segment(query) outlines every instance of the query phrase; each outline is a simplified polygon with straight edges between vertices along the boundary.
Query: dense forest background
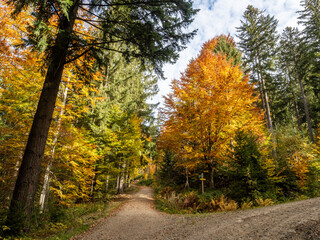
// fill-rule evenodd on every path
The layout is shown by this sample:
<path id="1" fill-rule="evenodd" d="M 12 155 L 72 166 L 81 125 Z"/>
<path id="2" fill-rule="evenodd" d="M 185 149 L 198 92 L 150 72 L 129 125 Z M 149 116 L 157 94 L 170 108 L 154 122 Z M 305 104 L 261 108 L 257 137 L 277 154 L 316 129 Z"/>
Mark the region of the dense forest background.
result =
<path id="1" fill-rule="evenodd" d="M 187 26 L 196 12 L 188 5 L 180 6 L 182 22 L 166 19 L 160 6 L 146 5 L 146 9 L 157 17 L 146 21 L 147 15 L 139 16 L 128 14 L 137 10 L 115 4 L 107 26 L 99 14 L 104 11 L 103 6 L 80 7 L 82 15 L 75 22 L 69 51 L 57 90 L 57 97 L 39 170 L 39 181 L 31 181 L 35 189 L 31 206 L 22 207 L 16 184 L 22 162 L 26 157 L 26 147 L 44 82 L 47 68 L 50 69 L 55 38 L 62 21 L 60 17 L 71 7 L 60 1 L 49 1 L 52 6 L 47 9 L 60 14 L 53 14 L 39 3 L 27 7 L 20 3 L 6 5 L 6 1 L 0 1 L 0 199 L 1 231 L 15 233 L 30 230 L 30 226 L 41 226 L 41 221 L 58 222 L 62 209 L 84 203 L 106 201 L 113 195 L 124 192 L 136 178 L 152 179 L 157 195 L 158 206 L 164 210 L 175 212 L 197 212 L 235 209 L 269 205 L 278 202 L 319 196 L 320 157 L 320 2 L 316 0 L 301 1 L 304 10 L 300 12 L 299 22 L 303 31 L 288 26 L 282 33 L 277 33 L 277 20 L 254 6 L 248 6 L 237 30 L 237 44 L 231 36 L 219 35 L 204 44 L 198 56 L 194 56 L 181 78 L 173 81 L 171 93 L 165 97 L 165 106 L 155 115 L 157 104 L 151 104 L 147 101 L 158 92 L 157 84 L 163 63 L 176 61 L 177 54 L 195 33 L 181 33 L 179 29 Z M 152 22 L 161 19 L 164 28 L 153 28 L 154 32 L 163 31 L 163 35 L 149 35 L 139 41 L 133 40 L 147 30 L 135 25 L 140 16 L 150 28 Z M 123 31 L 122 13 L 130 15 L 132 23 L 129 27 L 136 28 L 135 36 Z M 174 17 L 176 11 L 169 1 L 164 1 Z M 107 33 L 106 28 L 116 21 L 118 25 Z M 150 45 L 144 52 L 140 49 Z M 177 29 L 174 21 L 180 22 Z M 167 44 L 162 50 L 160 44 Z"/>

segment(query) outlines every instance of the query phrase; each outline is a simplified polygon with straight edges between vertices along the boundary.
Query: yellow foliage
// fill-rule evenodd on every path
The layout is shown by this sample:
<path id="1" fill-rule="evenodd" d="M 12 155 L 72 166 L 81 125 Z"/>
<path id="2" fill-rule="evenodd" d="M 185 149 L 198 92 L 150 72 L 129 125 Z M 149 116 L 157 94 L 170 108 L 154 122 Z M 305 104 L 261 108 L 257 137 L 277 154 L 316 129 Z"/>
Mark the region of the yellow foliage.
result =
<path id="1" fill-rule="evenodd" d="M 241 205 L 241 209 L 243 209 L 243 210 L 252 208 L 253 204 L 253 202 L 251 201 L 247 202 L 243 202 Z"/>
<path id="2" fill-rule="evenodd" d="M 300 187 L 304 187 L 305 184 L 307 179 L 307 173 L 309 172 L 309 168 L 311 164 L 311 162 L 314 156 L 312 154 L 308 154 L 302 151 L 295 151 L 292 155 L 288 160 L 291 166 L 291 167 L 298 179 L 298 183 Z"/>
<path id="3" fill-rule="evenodd" d="M 257 206 L 259 206 L 263 207 L 273 205 L 274 203 L 271 199 L 267 199 L 257 198 L 255 201 Z"/>
<path id="4" fill-rule="evenodd" d="M 223 211 L 230 211 L 238 209 L 238 205 L 234 200 L 230 200 L 223 195 L 216 199 L 212 199 L 211 201 L 211 205 L 214 210 Z"/>

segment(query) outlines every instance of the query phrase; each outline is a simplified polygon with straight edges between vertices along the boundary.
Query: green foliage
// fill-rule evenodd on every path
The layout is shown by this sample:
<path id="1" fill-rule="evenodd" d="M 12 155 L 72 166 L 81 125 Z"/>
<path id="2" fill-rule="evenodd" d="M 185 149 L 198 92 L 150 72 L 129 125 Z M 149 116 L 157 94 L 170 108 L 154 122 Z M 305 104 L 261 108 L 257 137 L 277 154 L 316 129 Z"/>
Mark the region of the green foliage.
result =
<path id="1" fill-rule="evenodd" d="M 103 52 L 108 51 L 117 51 L 123 54 L 128 61 L 132 57 L 141 59 L 143 65 L 152 64 L 156 72 L 161 73 L 162 71 L 161 67 L 164 62 L 174 62 L 178 56 L 177 52 L 183 49 L 188 41 L 195 35 L 196 31 L 190 32 L 182 32 L 193 20 L 193 16 L 198 12 L 192 8 L 192 2 L 187 0 L 172 1 L 172 0 L 163 1 L 158 4 L 153 4 L 152 1 L 147 1 L 146 4 L 140 4 L 133 2 L 121 4 L 106 3 L 100 0 L 89 1 L 84 4 L 68 0 L 32 1 L 12 1 L 7 1 L 15 7 L 15 15 L 18 15 L 24 9 L 31 7 L 30 10 L 36 19 L 29 26 L 29 35 L 27 43 L 33 46 L 38 50 L 44 51 L 49 61 L 55 41 L 55 35 L 57 32 L 54 26 L 58 25 L 62 22 L 73 21 L 72 17 L 71 10 L 78 12 L 78 18 L 82 25 L 85 22 L 89 22 L 91 29 L 89 33 L 93 37 L 87 37 L 87 34 L 81 34 L 76 28 L 61 32 L 60 35 L 65 39 L 71 38 L 72 47 L 68 53 L 68 59 L 71 61 L 84 55 L 96 58 L 100 61 L 104 58 Z M 121 49 L 113 48 L 112 43 L 119 41 L 122 45 Z"/>
<path id="2" fill-rule="evenodd" d="M 140 180 L 140 181 L 136 183 L 136 185 L 141 186 L 151 186 L 153 183 L 153 179 L 142 179 L 144 180 Z"/>
<path id="3" fill-rule="evenodd" d="M 164 150 L 164 155 L 161 162 L 160 161 L 160 166 L 158 171 L 159 181 L 161 185 L 166 186 L 171 186 L 173 187 L 184 183 L 185 178 L 182 173 L 181 168 L 182 167 L 179 167 L 174 155 L 171 151 L 167 150 Z"/>
<path id="4" fill-rule="evenodd" d="M 221 53 L 226 55 L 228 61 L 231 61 L 233 65 L 240 65 L 241 63 L 241 53 L 235 46 L 235 44 L 230 36 L 221 36 L 220 38 L 219 36 L 219 41 L 213 51 L 217 53 Z"/>
<path id="5" fill-rule="evenodd" d="M 319 31 L 320 25 L 320 0 L 304 0 L 300 2 L 304 10 L 299 11 L 299 23 L 305 27 L 302 31 L 302 38 L 305 46 L 304 51 L 305 55 L 304 60 L 305 64 L 308 68 L 308 76 L 305 80 L 313 94 L 313 97 L 310 102 L 310 108 L 313 114 L 312 119 L 313 117 L 314 122 L 313 127 L 316 127 L 320 121 L 320 115 L 319 117 L 320 109 L 320 83 L 319 85 L 320 77 L 320 68 L 319 64 L 320 58 L 320 35 Z"/>
<path id="6" fill-rule="evenodd" d="M 275 135 L 277 140 L 277 165 L 276 174 L 278 178 L 275 182 L 277 189 L 280 198 L 282 194 L 286 198 L 295 198 L 297 193 L 301 193 L 305 188 L 309 180 L 308 179 L 310 176 L 312 178 L 313 173 L 309 170 L 316 171 L 314 170 L 319 167 L 315 163 L 315 157 L 313 154 L 313 146 L 309 141 L 307 137 L 299 136 L 294 130 L 282 127 L 278 130 Z M 318 182 L 316 181 L 313 183 L 318 184 Z"/>
<path id="7" fill-rule="evenodd" d="M 24 238 L 39 239 L 69 239 L 74 236 L 78 234 L 82 233 L 88 229 L 97 221 L 105 216 L 111 211 L 119 206 L 122 202 L 114 202 L 110 203 L 100 202 L 96 202 L 94 203 L 85 203 L 73 205 L 68 208 L 53 204 L 54 206 L 50 207 L 49 211 L 46 215 L 42 216 L 40 224 L 32 229 L 31 232 L 24 236 Z"/>
<path id="8" fill-rule="evenodd" d="M 243 199 L 249 199 L 252 201 L 258 197 L 262 191 L 267 191 L 268 187 L 267 172 L 261 165 L 261 158 L 262 156 L 259 144 L 258 139 L 253 133 L 249 132 L 245 132 L 239 129 L 236 133 L 233 146 L 230 146 L 231 150 L 229 156 L 231 160 L 230 165 L 231 172 L 230 173 L 231 182 L 230 187 L 230 196 L 239 202 Z"/>

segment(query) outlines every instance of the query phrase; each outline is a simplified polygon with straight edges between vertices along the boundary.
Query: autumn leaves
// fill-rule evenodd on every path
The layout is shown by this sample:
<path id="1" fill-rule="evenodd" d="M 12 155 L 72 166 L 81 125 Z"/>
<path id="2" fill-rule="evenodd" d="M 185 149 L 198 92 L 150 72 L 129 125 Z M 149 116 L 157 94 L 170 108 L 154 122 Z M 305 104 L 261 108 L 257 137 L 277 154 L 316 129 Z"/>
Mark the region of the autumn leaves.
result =
<path id="1" fill-rule="evenodd" d="M 227 151 L 234 139 L 236 131 L 241 130 L 248 132 L 252 132 L 257 136 L 262 139 L 264 138 L 263 115 L 256 106 L 257 97 L 254 93 L 253 88 L 248 82 L 248 76 L 244 75 L 239 65 L 233 63 L 232 59 L 228 60 L 228 52 L 223 52 L 223 47 L 219 52 L 215 51 L 221 38 L 225 39 L 231 48 L 234 45 L 233 40 L 225 36 L 221 36 L 211 40 L 204 45 L 199 56 L 195 59 L 191 61 L 186 71 L 182 74 L 180 79 L 173 81 L 173 93 L 165 98 L 165 106 L 162 110 L 163 119 L 165 120 L 160 138 L 160 148 L 165 149 L 170 149 L 179 154 L 180 164 L 189 169 L 193 169 L 198 165 L 206 165 L 210 175 L 210 186 L 214 187 L 213 177 L 216 166 L 222 164 L 222 160 Z"/>

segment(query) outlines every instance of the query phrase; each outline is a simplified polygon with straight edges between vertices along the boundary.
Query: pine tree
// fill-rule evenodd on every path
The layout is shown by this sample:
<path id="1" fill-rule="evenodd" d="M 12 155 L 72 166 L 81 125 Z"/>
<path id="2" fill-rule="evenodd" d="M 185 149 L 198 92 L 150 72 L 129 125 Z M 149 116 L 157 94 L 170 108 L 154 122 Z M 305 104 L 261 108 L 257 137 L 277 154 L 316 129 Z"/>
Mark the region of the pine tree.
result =
<path id="1" fill-rule="evenodd" d="M 280 43 L 279 60 L 279 64 L 285 79 L 287 83 L 287 93 L 282 95 L 291 96 L 292 108 L 295 113 L 299 129 L 301 129 L 302 120 L 301 111 L 304 112 L 304 116 L 306 120 L 308 128 L 310 140 L 313 142 L 314 140 L 313 134 L 312 123 L 310 118 L 308 102 L 305 89 L 306 87 L 305 81 L 310 71 L 310 68 L 306 62 L 306 55 L 305 53 L 306 49 L 306 45 L 302 42 L 300 33 L 297 28 L 293 28 L 287 27 L 283 32 Z M 303 111 L 299 110 L 299 101 L 300 97 L 302 99 L 303 107 Z"/>
<path id="2" fill-rule="evenodd" d="M 314 100 L 310 103 L 311 113 L 314 122 L 313 126 L 317 126 L 320 120 L 320 83 L 319 85 L 320 79 L 320 30 L 319 32 L 320 24 L 320 0 L 302 0 L 301 4 L 304 9 L 298 13 L 300 13 L 299 20 L 299 24 L 301 24 L 305 27 L 302 31 L 302 36 L 304 44 L 307 47 L 304 49 L 305 59 L 305 64 L 309 66 L 309 72 L 304 80 L 310 87 L 313 92 L 314 96 Z"/>
<path id="3" fill-rule="evenodd" d="M 270 83 L 267 81 L 271 78 L 274 71 L 274 60 L 276 51 L 277 37 L 276 30 L 278 22 L 274 17 L 267 15 L 262 11 L 249 5 L 244 13 L 243 18 L 241 21 L 241 26 L 237 28 L 239 41 L 239 48 L 243 54 L 243 66 L 246 71 L 250 71 L 250 78 L 252 83 L 257 83 L 261 99 L 262 106 L 265 112 L 266 125 L 272 135 L 273 135 L 273 122 L 271 114 L 272 110 L 270 107 L 269 99 L 268 95 L 272 94 L 268 90 Z"/>

